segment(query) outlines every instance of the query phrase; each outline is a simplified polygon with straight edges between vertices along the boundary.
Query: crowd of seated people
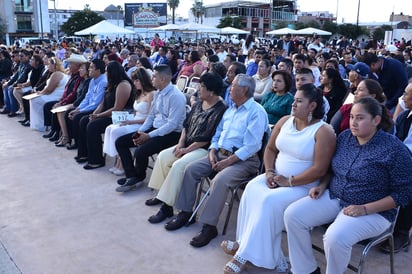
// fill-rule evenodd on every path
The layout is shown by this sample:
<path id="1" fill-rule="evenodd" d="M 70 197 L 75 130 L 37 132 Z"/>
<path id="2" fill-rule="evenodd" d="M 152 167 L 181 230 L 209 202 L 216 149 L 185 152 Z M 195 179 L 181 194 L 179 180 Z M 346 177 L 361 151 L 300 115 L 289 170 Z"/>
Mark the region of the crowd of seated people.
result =
<path id="1" fill-rule="evenodd" d="M 259 267 L 287 271 L 289 265 L 281 247 L 282 230 L 287 230 L 288 251 L 292 273 L 321 273 L 312 253 L 309 227 L 331 223 L 324 236 L 328 274 L 343 273 L 350 257 L 352 244 L 384 232 L 394 220 L 394 208 L 401 207 L 395 230 L 395 252 L 406 249 L 410 246 L 409 232 L 412 224 L 412 153 L 412 84 L 407 82 L 410 76 L 410 50 L 406 46 L 393 53 L 373 48 L 361 55 L 357 44 L 343 48 L 320 42 L 318 35 L 301 42 L 286 36 L 276 44 L 261 43 L 248 40 L 237 45 L 227 43 L 183 44 L 167 44 L 156 34 L 150 46 L 130 41 L 101 42 L 69 48 L 65 45 L 16 49 L 4 47 L 0 49 L 1 113 L 11 118 L 24 115 L 21 125 L 43 132 L 50 129 L 44 136 L 55 142 L 57 147 L 77 150 L 76 163 L 83 163 L 86 171 L 106 166 L 106 155 L 116 159 L 109 171 L 123 177 L 115 181 L 115 190 L 120 193 L 136 190 L 146 184 L 158 193 L 145 201 L 148 206 L 160 205 L 159 211 L 147 220 L 154 224 L 167 220 L 165 230 L 177 230 L 198 220 L 203 228 L 189 243 L 195 247 L 205 246 L 217 236 L 219 219 L 230 187 L 258 174 L 261 160 L 266 170 L 248 183 L 240 199 L 237 222 L 236 238 L 223 241 L 221 245 L 224 252 L 233 256 L 223 269 L 223 273 L 241 273 L 247 262 Z M 210 193 L 198 217 L 193 218 L 198 193 L 197 188 L 203 177 L 210 177 L 211 186 Z M 182 75 L 190 79 L 201 78 L 190 100 L 174 84 Z M 265 132 L 270 135 L 263 157 L 259 157 Z M 147 177 L 150 155 L 156 158 L 151 176 Z M 385 253 L 390 250 L 386 241 L 380 247 Z M 126 116 L 123 120 L 114 122 L 119 112 Z"/>

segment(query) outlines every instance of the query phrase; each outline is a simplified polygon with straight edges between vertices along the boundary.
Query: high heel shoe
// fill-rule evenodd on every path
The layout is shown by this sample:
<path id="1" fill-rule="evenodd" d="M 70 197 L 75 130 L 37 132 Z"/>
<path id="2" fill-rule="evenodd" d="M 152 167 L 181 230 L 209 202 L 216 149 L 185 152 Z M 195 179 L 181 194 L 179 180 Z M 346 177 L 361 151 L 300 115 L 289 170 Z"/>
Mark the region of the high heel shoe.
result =
<path id="1" fill-rule="evenodd" d="M 61 140 L 56 144 L 54 145 L 57 147 L 65 147 L 68 143 L 69 145 L 71 141 L 70 140 L 67 136 L 63 136 L 59 139 Z"/>
<path id="2" fill-rule="evenodd" d="M 51 130 L 48 134 L 45 134 L 41 137 L 46 138 L 50 138 L 57 132 L 55 130 Z"/>

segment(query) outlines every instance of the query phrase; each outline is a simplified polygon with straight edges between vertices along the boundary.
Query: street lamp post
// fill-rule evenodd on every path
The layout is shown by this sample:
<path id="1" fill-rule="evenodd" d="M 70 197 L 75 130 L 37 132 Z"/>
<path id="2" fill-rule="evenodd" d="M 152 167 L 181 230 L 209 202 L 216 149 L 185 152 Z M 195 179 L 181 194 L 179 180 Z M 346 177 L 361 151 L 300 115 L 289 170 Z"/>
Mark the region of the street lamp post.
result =
<path id="1" fill-rule="evenodd" d="M 54 17 L 55 33 L 55 39 L 58 40 L 58 30 L 57 17 L 56 4 L 56 0 L 52 0 L 54 3 Z"/>
<path id="2" fill-rule="evenodd" d="M 43 19 L 42 12 L 42 8 L 41 1 L 43 0 L 38 0 L 39 6 L 40 13 L 39 11 L 40 19 L 40 25 L 41 39 L 43 39 Z"/>
<path id="3" fill-rule="evenodd" d="M 358 4 L 357 15 L 357 24 L 356 24 L 358 28 L 359 26 L 359 21 L 360 7 L 360 0 L 358 0 Z"/>

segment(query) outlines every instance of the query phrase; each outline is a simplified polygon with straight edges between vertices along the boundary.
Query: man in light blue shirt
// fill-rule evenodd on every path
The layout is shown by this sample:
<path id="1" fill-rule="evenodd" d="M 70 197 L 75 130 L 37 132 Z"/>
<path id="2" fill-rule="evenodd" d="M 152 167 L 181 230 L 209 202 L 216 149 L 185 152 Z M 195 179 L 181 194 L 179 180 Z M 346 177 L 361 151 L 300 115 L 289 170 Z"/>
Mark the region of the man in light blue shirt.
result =
<path id="1" fill-rule="evenodd" d="M 176 217 L 165 225 L 166 230 L 175 230 L 185 225 L 192 214 L 194 204 L 196 199 L 197 185 L 203 177 L 216 173 L 211 183 L 213 189 L 198 220 L 204 224 L 202 230 L 190 243 L 193 247 L 201 247 L 206 245 L 217 236 L 216 226 L 227 197 L 228 187 L 233 186 L 243 181 L 250 176 L 257 173 L 259 166 L 259 160 L 257 153 L 261 148 L 264 134 L 268 129 L 268 117 L 263 107 L 254 100 L 253 96 L 255 88 L 255 82 L 252 77 L 245 74 L 238 74 L 232 82 L 230 94 L 231 100 L 235 103 L 224 114 L 211 141 L 209 149 L 209 155 L 192 163 L 186 168 L 181 189 L 175 206 L 182 211 Z"/>
<path id="2" fill-rule="evenodd" d="M 186 116 L 186 97 L 176 86 L 171 83 L 172 75 L 171 69 L 168 65 L 162 64 L 155 67 L 152 79 L 153 86 L 158 89 L 155 93 L 153 101 L 147 118 L 137 133 L 131 133 L 120 137 L 116 140 L 115 144 L 124 169 L 126 177 L 118 180 L 119 187 L 115 189 L 118 192 L 126 192 L 143 184 L 143 181 L 146 177 L 146 170 L 148 166 L 148 161 L 150 156 L 172 146 L 177 144 L 183 127 L 183 123 Z M 129 148 L 137 146 L 133 157 Z"/>
<path id="3" fill-rule="evenodd" d="M 80 119 L 84 116 L 91 114 L 103 100 L 105 91 L 107 86 L 107 78 L 105 72 L 105 63 L 100 59 L 95 59 L 91 61 L 89 69 L 89 75 L 92 79 L 90 82 L 86 95 L 78 107 L 69 112 L 65 116 L 65 118 L 70 138 L 72 138 L 76 141 L 71 145 L 67 146 L 67 149 L 77 149 L 77 145 L 76 143 L 78 136 Z"/>

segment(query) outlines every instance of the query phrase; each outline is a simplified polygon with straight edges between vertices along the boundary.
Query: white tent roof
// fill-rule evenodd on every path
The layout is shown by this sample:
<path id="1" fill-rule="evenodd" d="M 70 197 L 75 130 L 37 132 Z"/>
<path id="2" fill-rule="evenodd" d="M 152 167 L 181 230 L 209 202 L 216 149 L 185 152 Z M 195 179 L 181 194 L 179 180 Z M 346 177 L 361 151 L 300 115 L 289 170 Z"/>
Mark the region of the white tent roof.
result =
<path id="1" fill-rule="evenodd" d="M 288 28 L 280 28 L 282 29 L 273 30 L 265 33 L 268 35 L 278 35 L 291 34 L 295 34 L 296 30 Z"/>
<path id="2" fill-rule="evenodd" d="M 215 27 L 201 24 L 193 23 L 186 23 L 188 24 L 179 25 L 179 30 L 184 31 L 203 32 L 220 33 L 220 29 L 219 29 Z"/>
<path id="3" fill-rule="evenodd" d="M 151 30 L 157 30 L 161 31 L 161 30 L 165 31 L 170 30 L 178 30 L 179 28 L 179 26 L 175 24 L 166 24 L 168 25 L 158 26 L 160 27 L 151 28 Z"/>
<path id="4" fill-rule="evenodd" d="M 301 35 L 308 34 L 327 35 L 332 35 L 332 33 L 330 32 L 315 28 L 309 27 L 310 28 L 306 28 L 295 31 L 295 34 L 303 34 Z"/>
<path id="5" fill-rule="evenodd" d="M 135 32 L 121 27 L 119 27 L 105 20 L 103 20 L 98 23 L 85 29 L 75 32 L 75 35 L 91 35 L 89 34 L 96 35 L 101 35 L 118 34 L 122 34 L 120 35 L 127 34 L 135 34 Z"/>
<path id="6" fill-rule="evenodd" d="M 221 29 L 220 28 L 220 33 L 223 34 L 248 34 L 251 32 L 243 30 L 231 27 L 225 27 Z"/>

